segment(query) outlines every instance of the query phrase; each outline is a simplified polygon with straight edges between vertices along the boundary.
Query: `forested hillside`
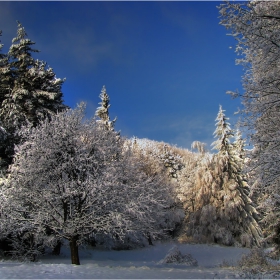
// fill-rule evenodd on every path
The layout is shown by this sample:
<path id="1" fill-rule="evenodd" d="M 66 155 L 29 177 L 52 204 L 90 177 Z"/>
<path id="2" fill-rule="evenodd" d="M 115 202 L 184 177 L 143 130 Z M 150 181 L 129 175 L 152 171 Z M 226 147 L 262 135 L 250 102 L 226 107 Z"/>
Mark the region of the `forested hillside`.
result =
<path id="1" fill-rule="evenodd" d="M 86 103 L 81 103 L 71 110 L 64 102 L 61 87 L 65 80 L 57 78 L 53 70 L 44 61 L 36 60 L 32 57 L 34 42 L 28 39 L 24 28 L 19 22 L 17 34 L 7 54 L 0 52 L 0 161 L 1 173 L 0 204 L 0 246 L 5 253 L 24 259 L 35 261 L 48 248 L 52 248 L 54 254 L 59 254 L 62 242 L 69 242 L 72 264 L 80 264 L 78 247 L 83 244 L 99 245 L 118 250 L 151 245 L 158 239 L 174 238 L 180 242 L 215 243 L 229 246 L 254 247 L 275 246 L 274 255 L 278 254 L 280 241 L 279 206 L 279 113 L 280 3 L 275 1 L 250 1 L 243 3 L 226 2 L 219 6 L 221 24 L 231 31 L 237 42 L 236 51 L 241 57 L 237 62 L 246 68 L 243 80 L 244 94 L 229 92 L 235 97 L 240 97 L 243 103 L 239 123 L 231 126 L 221 105 L 217 111 L 216 125 L 211 148 L 198 141 L 193 142 L 189 150 L 165 143 L 147 139 L 127 138 L 115 129 L 116 117 L 112 121 L 109 114 L 110 98 L 104 85 L 101 90 L 100 96 L 101 102 L 92 119 L 86 119 L 85 114 Z M 246 141 L 252 145 L 254 149 L 246 150 Z"/>

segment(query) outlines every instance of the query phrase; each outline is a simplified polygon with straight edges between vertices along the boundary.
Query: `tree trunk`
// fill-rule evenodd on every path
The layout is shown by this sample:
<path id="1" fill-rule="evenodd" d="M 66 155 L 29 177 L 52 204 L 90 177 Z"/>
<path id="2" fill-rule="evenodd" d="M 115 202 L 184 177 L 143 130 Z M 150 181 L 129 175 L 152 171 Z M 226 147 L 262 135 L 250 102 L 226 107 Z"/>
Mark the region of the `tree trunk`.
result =
<path id="1" fill-rule="evenodd" d="M 153 245 L 152 239 L 149 233 L 148 234 L 148 241 L 149 245 Z"/>
<path id="2" fill-rule="evenodd" d="M 60 255 L 61 248 L 62 244 L 63 243 L 59 240 L 53 249 L 52 252 L 53 255 Z"/>
<path id="3" fill-rule="evenodd" d="M 78 250 L 77 239 L 78 241 L 78 236 L 76 235 L 77 236 L 73 236 L 70 240 L 69 245 L 70 243 L 71 254 L 71 258 L 72 264 L 79 265 L 80 265 L 79 255 Z"/>

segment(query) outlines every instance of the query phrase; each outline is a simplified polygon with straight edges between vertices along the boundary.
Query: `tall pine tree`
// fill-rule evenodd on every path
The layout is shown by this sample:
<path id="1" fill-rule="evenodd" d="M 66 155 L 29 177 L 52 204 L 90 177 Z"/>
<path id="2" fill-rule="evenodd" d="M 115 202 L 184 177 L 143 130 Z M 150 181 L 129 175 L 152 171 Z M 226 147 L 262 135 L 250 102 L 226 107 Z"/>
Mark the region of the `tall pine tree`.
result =
<path id="1" fill-rule="evenodd" d="M 7 84 L 9 70 L 8 59 L 7 55 L 2 53 L 2 50 L 3 44 L 0 43 L 0 105 L 1 105 L 3 101 L 8 88 L 8 82 Z M 0 30 L 0 36 L 2 36 L 2 30 Z"/>
<path id="2" fill-rule="evenodd" d="M 233 136 L 234 138 L 234 133 L 232 129 L 231 130 L 230 125 L 228 122 L 229 118 L 228 118 L 224 115 L 225 110 L 223 110 L 221 105 L 220 105 L 218 114 L 216 120 L 216 129 L 214 133 L 214 136 L 216 139 L 211 145 L 214 149 L 218 151 L 218 153 L 216 156 L 221 163 L 223 162 L 224 168 L 223 167 L 223 172 L 228 172 L 231 177 L 236 173 L 240 171 L 237 164 L 236 160 L 232 157 L 234 157 L 234 147 L 231 143 L 230 140 Z"/>
<path id="3" fill-rule="evenodd" d="M 101 102 L 99 103 L 101 106 L 97 108 L 95 115 L 101 119 L 100 122 L 105 126 L 103 127 L 107 130 L 114 130 L 114 125 L 116 121 L 117 118 L 113 119 L 115 120 L 110 121 L 109 112 L 110 103 L 109 105 L 110 99 L 108 94 L 107 94 L 105 86 L 104 85 L 99 96 L 101 100 Z"/>
<path id="4" fill-rule="evenodd" d="M 2 53 L 1 52 L 3 46 L 4 45 L 0 43 L 0 107 L 4 99 L 5 93 L 7 86 L 6 74 L 8 71 L 8 64 L 7 55 L 6 55 Z M 2 127 L 2 123 L 0 123 L 0 169 L 2 170 L 3 168 L 6 164 L 5 159 L 5 155 L 7 134 L 6 130 Z M 0 36 L 2 36 L 2 30 L 0 30 Z"/>
<path id="5" fill-rule="evenodd" d="M 221 105 L 216 121 L 216 129 L 214 133 L 216 140 L 212 143 L 213 148 L 217 150 L 217 154 L 210 156 L 206 154 L 202 156 L 197 168 L 193 185 L 187 192 L 193 193 L 192 198 L 187 206 L 186 227 L 186 234 L 198 241 L 206 241 L 215 242 L 226 245 L 239 244 L 243 246 L 250 247 L 256 245 L 260 246 L 262 242 L 262 235 L 261 230 L 258 224 L 258 213 L 254 207 L 249 195 L 249 190 L 247 182 L 242 172 L 242 167 L 239 160 L 237 160 L 235 146 L 229 141 L 234 134 L 230 127 Z"/>
<path id="6" fill-rule="evenodd" d="M 46 68 L 46 63 L 35 59 L 32 57 L 32 53 L 39 51 L 32 48 L 35 43 L 28 39 L 24 28 L 19 22 L 18 25 L 17 38 L 16 36 L 12 41 L 12 45 L 9 50 L 8 54 L 10 73 L 9 87 L 4 98 L 0 111 L 0 117 L 6 129 L 13 131 L 30 121 L 35 127 L 38 123 L 38 122 L 46 117 L 50 117 L 53 113 L 67 109 L 63 104 L 61 88 L 64 80 L 56 78 L 52 68 Z"/>
<path id="7" fill-rule="evenodd" d="M 280 210 L 279 206 L 280 188 L 280 170 L 279 166 L 280 158 L 280 136 L 279 132 L 280 118 L 280 89 L 279 85 L 280 77 L 279 67 L 280 63 L 280 38 L 279 34 L 280 24 L 280 1 L 242 1 L 238 3 L 234 1 L 226 1 L 218 7 L 221 17 L 220 23 L 228 29 L 236 42 L 235 52 L 240 56 L 236 61 L 245 70 L 242 78 L 242 82 L 244 90 L 242 94 L 230 91 L 228 92 L 234 97 L 240 97 L 244 107 L 240 110 L 241 116 L 241 124 L 246 130 L 247 136 L 254 148 L 249 155 L 250 159 L 248 166 L 251 170 L 250 174 L 253 184 L 254 196 L 258 198 L 258 202 L 264 215 L 262 222 L 264 232 L 269 241 L 273 241 L 277 247 L 276 254 L 280 253 Z"/>
<path id="8" fill-rule="evenodd" d="M 46 63 L 42 61 L 36 60 L 31 55 L 39 51 L 31 47 L 36 43 L 27 38 L 27 34 L 23 26 L 18 22 L 17 36 L 12 40 L 12 44 L 7 55 L 0 56 L 1 82 L 0 95 L 1 93 L 0 121 L 8 133 L 9 137 L 8 145 L 5 150 L 7 163 L 11 163 L 14 151 L 14 145 L 19 143 L 19 138 L 15 133 L 21 126 L 30 123 L 35 126 L 42 120 L 46 118 L 50 119 L 52 115 L 67 108 L 63 103 L 61 88 L 64 80 L 56 78 L 52 68 L 46 67 Z"/>

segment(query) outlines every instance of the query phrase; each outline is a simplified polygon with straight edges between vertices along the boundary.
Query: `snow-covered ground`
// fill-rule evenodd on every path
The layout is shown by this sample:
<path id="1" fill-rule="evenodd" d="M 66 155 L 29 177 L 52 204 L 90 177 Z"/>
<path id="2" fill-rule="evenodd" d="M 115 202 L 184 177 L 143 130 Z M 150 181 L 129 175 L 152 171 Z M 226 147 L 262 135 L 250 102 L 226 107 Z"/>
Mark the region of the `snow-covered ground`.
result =
<path id="1" fill-rule="evenodd" d="M 81 266 L 71 265 L 69 247 L 66 246 L 62 248 L 62 252 L 60 256 L 45 255 L 40 258 L 38 262 L 34 263 L 21 263 L 17 261 L 3 260 L 0 263 L 0 278 L 11 279 L 11 278 L 48 279 L 61 279 L 65 278 L 74 279 L 121 278 L 121 279 L 136 278 L 162 279 L 177 278 L 195 278 L 199 279 L 206 278 L 241 278 L 235 271 L 228 269 L 219 267 L 225 260 L 229 263 L 236 262 L 245 253 L 249 253 L 248 249 L 243 248 L 225 247 L 213 245 L 191 244 L 178 244 L 174 242 L 168 242 L 166 243 L 158 243 L 154 246 L 139 249 L 124 251 L 116 251 L 91 248 L 85 249 L 80 249 L 80 256 Z M 191 254 L 192 257 L 197 260 L 198 266 L 189 266 L 182 264 L 163 264 L 159 262 L 165 258 L 169 251 L 175 245 L 177 245 L 182 254 Z"/>

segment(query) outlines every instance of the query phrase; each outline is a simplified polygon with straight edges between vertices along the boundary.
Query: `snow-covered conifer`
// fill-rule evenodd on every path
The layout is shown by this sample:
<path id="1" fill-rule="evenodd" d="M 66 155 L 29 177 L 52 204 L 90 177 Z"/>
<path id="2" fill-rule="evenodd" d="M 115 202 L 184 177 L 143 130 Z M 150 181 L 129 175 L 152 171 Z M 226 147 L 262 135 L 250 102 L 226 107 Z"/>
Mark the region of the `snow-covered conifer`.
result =
<path id="1" fill-rule="evenodd" d="M 173 150 L 166 144 L 165 144 L 163 148 L 164 148 L 163 154 L 160 154 L 159 156 L 164 165 L 167 169 L 168 171 L 168 175 L 172 178 L 176 178 L 178 177 L 177 172 L 179 170 L 182 168 L 181 158 L 179 155 L 175 154 Z"/>
<path id="2" fill-rule="evenodd" d="M 214 133 L 214 137 L 218 139 L 212 143 L 213 149 L 215 149 L 221 153 L 225 155 L 227 155 L 231 149 L 230 138 L 234 135 L 232 129 L 231 131 L 230 124 L 226 121 L 230 120 L 224 115 L 225 110 L 223 110 L 221 104 L 219 107 L 219 111 L 216 120 L 216 129 Z"/>
<path id="3" fill-rule="evenodd" d="M 66 238 L 70 244 L 72 263 L 79 264 L 78 245 L 84 242 L 89 235 L 108 235 L 112 238 L 121 239 L 126 236 L 140 235 L 155 239 L 169 229 L 166 221 L 172 199 L 169 187 L 160 176 L 149 176 L 142 171 L 141 164 L 131 155 L 130 151 L 123 151 L 123 140 L 115 131 L 101 129 L 94 119 L 84 121 L 84 108 L 82 104 L 79 108 L 60 113 L 52 117 L 51 121 L 44 119 L 37 127 L 27 126 L 20 129 L 20 134 L 24 139 L 23 143 L 17 147 L 14 161 L 9 170 L 9 176 L 1 203 L 1 219 L 1 228 L 7 232 L 13 231 L 15 236 L 23 232 L 30 233 L 35 244 L 32 248 L 41 241 L 50 246 L 54 245 L 45 233 L 47 226 L 57 238 Z M 115 159 L 116 152 L 121 156 Z"/>
<path id="4" fill-rule="evenodd" d="M 242 126 L 247 129 L 247 136 L 254 147 L 250 155 L 250 162 L 251 174 L 254 185 L 258 185 L 258 192 L 257 196 L 265 198 L 262 205 L 277 205 L 279 201 L 275 199 L 275 194 L 280 195 L 279 181 L 280 169 L 279 170 L 280 154 L 279 113 L 280 91 L 279 87 L 280 39 L 279 35 L 280 21 L 280 1 L 249 1 L 238 3 L 228 1 L 220 5 L 219 9 L 221 16 L 221 24 L 231 31 L 231 35 L 237 40 L 236 53 L 242 57 L 236 60 L 237 64 L 242 65 L 245 70 L 244 76 L 242 78 L 244 90 L 244 94 L 228 91 L 234 97 L 241 97 L 243 107 L 240 112 L 242 117 L 241 122 Z M 272 212 L 270 206 L 267 211 L 263 208 L 263 213 L 268 215 L 275 214 L 275 219 L 270 218 L 275 227 L 275 236 L 274 240 L 279 240 L 280 232 L 274 221 L 279 220 L 279 208 L 276 206 Z M 269 228 L 269 233 L 271 229 L 266 220 L 265 231 Z M 269 204 L 265 203 L 267 199 L 271 202 Z"/>
<path id="5" fill-rule="evenodd" d="M 0 171 L 4 172 L 5 174 L 7 164 L 6 157 L 6 149 L 8 145 L 7 144 L 8 134 L 6 130 L 1 126 L 0 127 Z"/>
<path id="6" fill-rule="evenodd" d="M 3 126 L 9 134 L 9 146 L 6 150 L 6 156 L 9 163 L 12 161 L 14 144 L 19 143 L 19 137 L 15 135 L 15 131 L 29 122 L 35 126 L 41 120 L 67 108 L 63 103 L 61 88 L 64 80 L 56 78 L 55 74 L 51 68 L 46 68 L 46 63 L 32 58 L 32 53 L 39 51 L 32 48 L 35 43 L 28 39 L 24 28 L 19 22 L 17 36 L 13 40 L 7 56 L 0 58 L 1 80 L 0 92 L 2 100 L 0 106 L 0 119 Z"/>
<path id="7" fill-rule="evenodd" d="M 5 97 L 0 110 L 0 117 L 6 129 L 13 131 L 28 121 L 35 125 L 41 120 L 59 111 L 66 109 L 66 106 L 62 104 L 62 96 L 61 87 L 64 80 L 56 78 L 55 74 L 51 68 L 46 68 L 46 63 L 36 60 L 32 57 L 32 53 L 39 51 L 32 48 L 35 43 L 28 39 L 24 28 L 19 22 L 18 24 L 17 37 L 14 38 L 8 53 L 10 73 L 11 78 L 8 92 Z"/>
<path id="8" fill-rule="evenodd" d="M 9 74 L 9 70 L 8 59 L 7 54 L 5 54 L 1 53 L 3 45 L 3 44 L 0 43 L 0 107 L 5 97 L 9 87 L 8 83 L 9 77 L 8 72 Z M 2 36 L 2 32 L 0 29 L 0 36 Z"/>
<path id="9" fill-rule="evenodd" d="M 101 102 L 99 103 L 101 106 L 97 108 L 95 115 L 100 118 L 100 120 L 105 129 L 110 130 L 114 130 L 114 125 L 117 119 L 117 118 L 111 121 L 109 115 L 109 111 L 110 103 L 109 105 L 110 99 L 108 94 L 107 94 L 105 86 L 104 85 L 99 96 L 101 100 Z"/>
<path id="10" fill-rule="evenodd" d="M 186 206 L 187 214 L 186 219 L 185 234 L 197 240 L 215 242 L 226 245 L 232 245 L 237 242 L 243 246 L 261 245 L 262 239 L 262 235 L 261 230 L 258 224 L 258 214 L 249 196 L 249 191 L 248 184 L 242 173 L 240 162 L 236 157 L 233 144 L 230 142 L 230 138 L 234 135 L 230 128 L 221 106 L 216 121 L 216 129 L 214 133 L 216 140 L 212 145 L 219 152 L 213 156 L 206 154 L 201 157 L 195 173 L 195 179 L 188 192 L 192 194 Z"/>
<path id="11" fill-rule="evenodd" d="M 4 45 L 0 43 L 0 109 L 2 104 L 2 103 L 8 91 L 9 86 L 8 85 L 9 78 L 8 72 L 9 74 L 9 68 L 7 55 L 2 53 L 1 52 L 3 46 Z M 1 124 L 0 129 L 0 170 L 3 171 L 3 169 L 7 166 L 6 157 L 6 149 L 8 145 L 7 142 L 8 134 L 6 130 L 3 126 L 3 124 Z M 0 36 L 2 36 L 2 32 L 0 29 Z"/>

